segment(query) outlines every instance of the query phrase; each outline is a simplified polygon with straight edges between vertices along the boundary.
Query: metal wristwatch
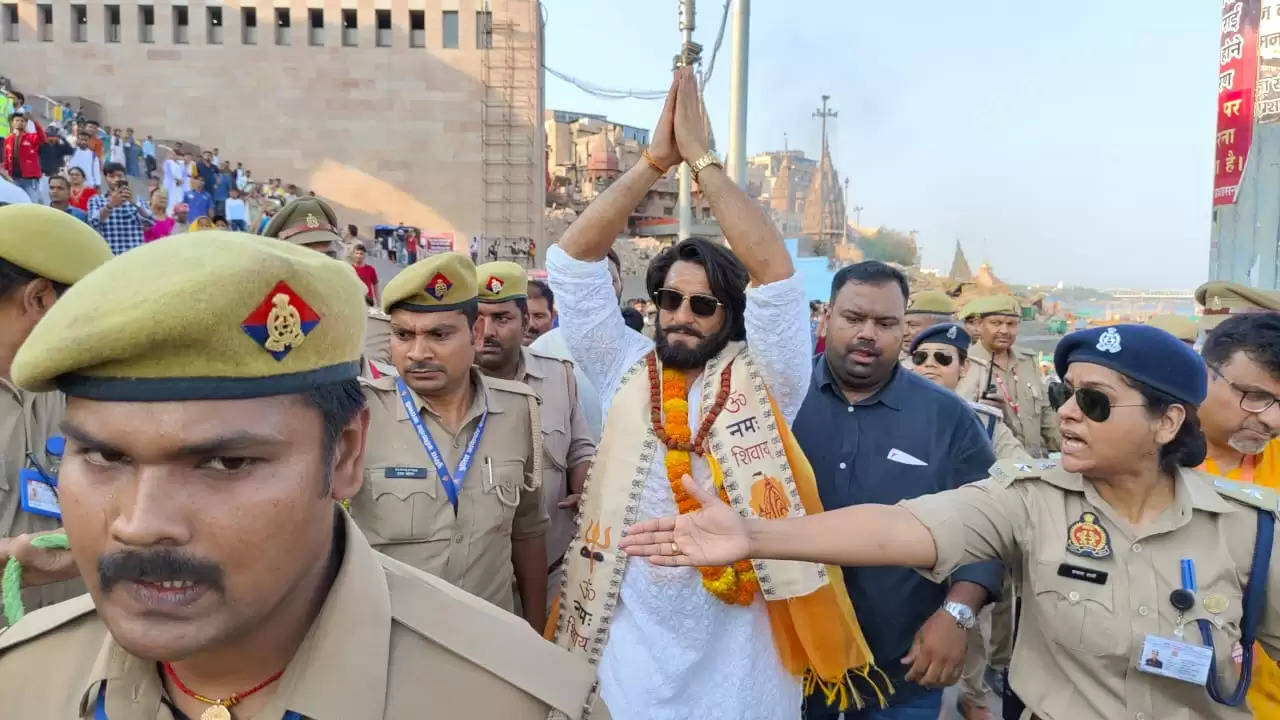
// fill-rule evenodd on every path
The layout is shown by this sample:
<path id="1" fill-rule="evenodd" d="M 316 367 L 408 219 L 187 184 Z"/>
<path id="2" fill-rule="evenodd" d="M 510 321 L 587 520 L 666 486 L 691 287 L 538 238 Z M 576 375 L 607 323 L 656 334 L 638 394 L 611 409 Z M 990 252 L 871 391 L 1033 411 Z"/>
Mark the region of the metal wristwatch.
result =
<path id="1" fill-rule="evenodd" d="M 696 159 L 690 164 L 690 168 L 695 180 L 697 179 L 699 173 L 707 167 L 713 165 L 723 168 L 723 164 L 713 151 L 708 151 Z"/>
<path id="2" fill-rule="evenodd" d="M 958 626 L 966 630 L 971 629 L 976 625 L 976 617 L 972 609 L 967 604 L 951 601 L 949 601 L 944 604 L 942 609 L 949 614 L 955 619 Z"/>

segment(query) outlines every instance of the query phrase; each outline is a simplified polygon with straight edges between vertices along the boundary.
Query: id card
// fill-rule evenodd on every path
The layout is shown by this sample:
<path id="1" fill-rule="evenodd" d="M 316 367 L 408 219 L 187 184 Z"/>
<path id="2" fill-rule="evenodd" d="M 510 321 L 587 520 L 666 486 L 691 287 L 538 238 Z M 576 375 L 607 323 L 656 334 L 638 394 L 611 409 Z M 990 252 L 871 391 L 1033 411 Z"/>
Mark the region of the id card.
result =
<path id="1" fill-rule="evenodd" d="M 1137 665 L 1139 671 L 1163 676 L 1198 685 L 1206 684 L 1213 655 L 1211 650 L 1206 646 L 1188 643 L 1155 635 L 1147 634 Z"/>
<path id="2" fill-rule="evenodd" d="M 34 514 L 61 519 L 60 507 L 55 489 L 52 485 L 45 481 L 39 472 L 33 468 L 24 468 L 20 473 L 20 503 L 23 510 Z"/>

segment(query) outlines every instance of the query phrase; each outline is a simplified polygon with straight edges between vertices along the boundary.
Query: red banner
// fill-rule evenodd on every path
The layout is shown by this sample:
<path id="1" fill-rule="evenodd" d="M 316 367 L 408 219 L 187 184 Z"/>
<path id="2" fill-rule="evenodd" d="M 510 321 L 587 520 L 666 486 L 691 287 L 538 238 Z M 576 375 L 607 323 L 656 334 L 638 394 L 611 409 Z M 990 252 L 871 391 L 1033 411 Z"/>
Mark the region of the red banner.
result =
<path id="1" fill-rule="evenodd" d="M 1213 205 L 1234 204 L 1241 183 L 1251 142 L 1254 111 L 1254 96 L 1258 65 L 1257 47 L 1260 0 L 1224 0 L 1221 24 L 1220 64 Z"/>

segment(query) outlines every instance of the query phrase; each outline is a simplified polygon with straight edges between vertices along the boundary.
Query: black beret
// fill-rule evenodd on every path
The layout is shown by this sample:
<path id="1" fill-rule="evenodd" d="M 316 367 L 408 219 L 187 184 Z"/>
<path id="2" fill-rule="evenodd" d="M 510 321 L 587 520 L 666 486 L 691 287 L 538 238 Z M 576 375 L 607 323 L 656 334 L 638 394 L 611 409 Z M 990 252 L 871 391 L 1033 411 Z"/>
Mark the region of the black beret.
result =
<path id="1" fill-rule="evenodd" d="M 971 343 L 970 335 L 961 325 L 954 323 L 941 323 L 923 329 L 914 336 L 910 345 L 910 352 L 914 353 L 921 344 L 928 342 L 952 345 L 963 354 L 967 354 Z"/>
<path id="2" fill-rule="evenodd" d="M 1204 400 L 1207 390 L 1206 370 L 1202 358 L 1189 346 L 1164 330 L 1146 325 L 1122 324 L 1084 330 L 1067 335 L 1059 342 L 1054 355 L 1055 369 L 1060 377 L 1065 377 L 1069 365 L 1074 362 L 1084 362 L 1102 365 L 1154 388 L 1190 405 L 1197 406 Z"/>

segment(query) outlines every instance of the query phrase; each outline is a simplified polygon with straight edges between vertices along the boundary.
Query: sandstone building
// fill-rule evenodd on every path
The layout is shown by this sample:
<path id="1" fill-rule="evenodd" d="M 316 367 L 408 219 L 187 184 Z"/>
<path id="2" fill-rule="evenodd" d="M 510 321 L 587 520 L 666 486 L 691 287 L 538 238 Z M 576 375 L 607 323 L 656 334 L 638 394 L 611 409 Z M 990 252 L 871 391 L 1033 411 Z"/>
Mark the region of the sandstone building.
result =
<path id="1" fill-rule="evenodd" d="M 404 223 L 420 227 L 426 233 L 453 233 L 460 251 L 474 235 L 497 240 L 532 237 L 543 252 L 542 221 L 545 192 L 541 14 L 538 0 L 78 0 L 4 0 L 0 5 L 0 72 L 27 94 L 40 93 L 84 107 L 99 108 L 103 125 L 134 128 L 138 136 L 221 149 L 221 159 L 244 163 L 258 181 L 279 176 L 336 203 L 344 224 Z"/>

